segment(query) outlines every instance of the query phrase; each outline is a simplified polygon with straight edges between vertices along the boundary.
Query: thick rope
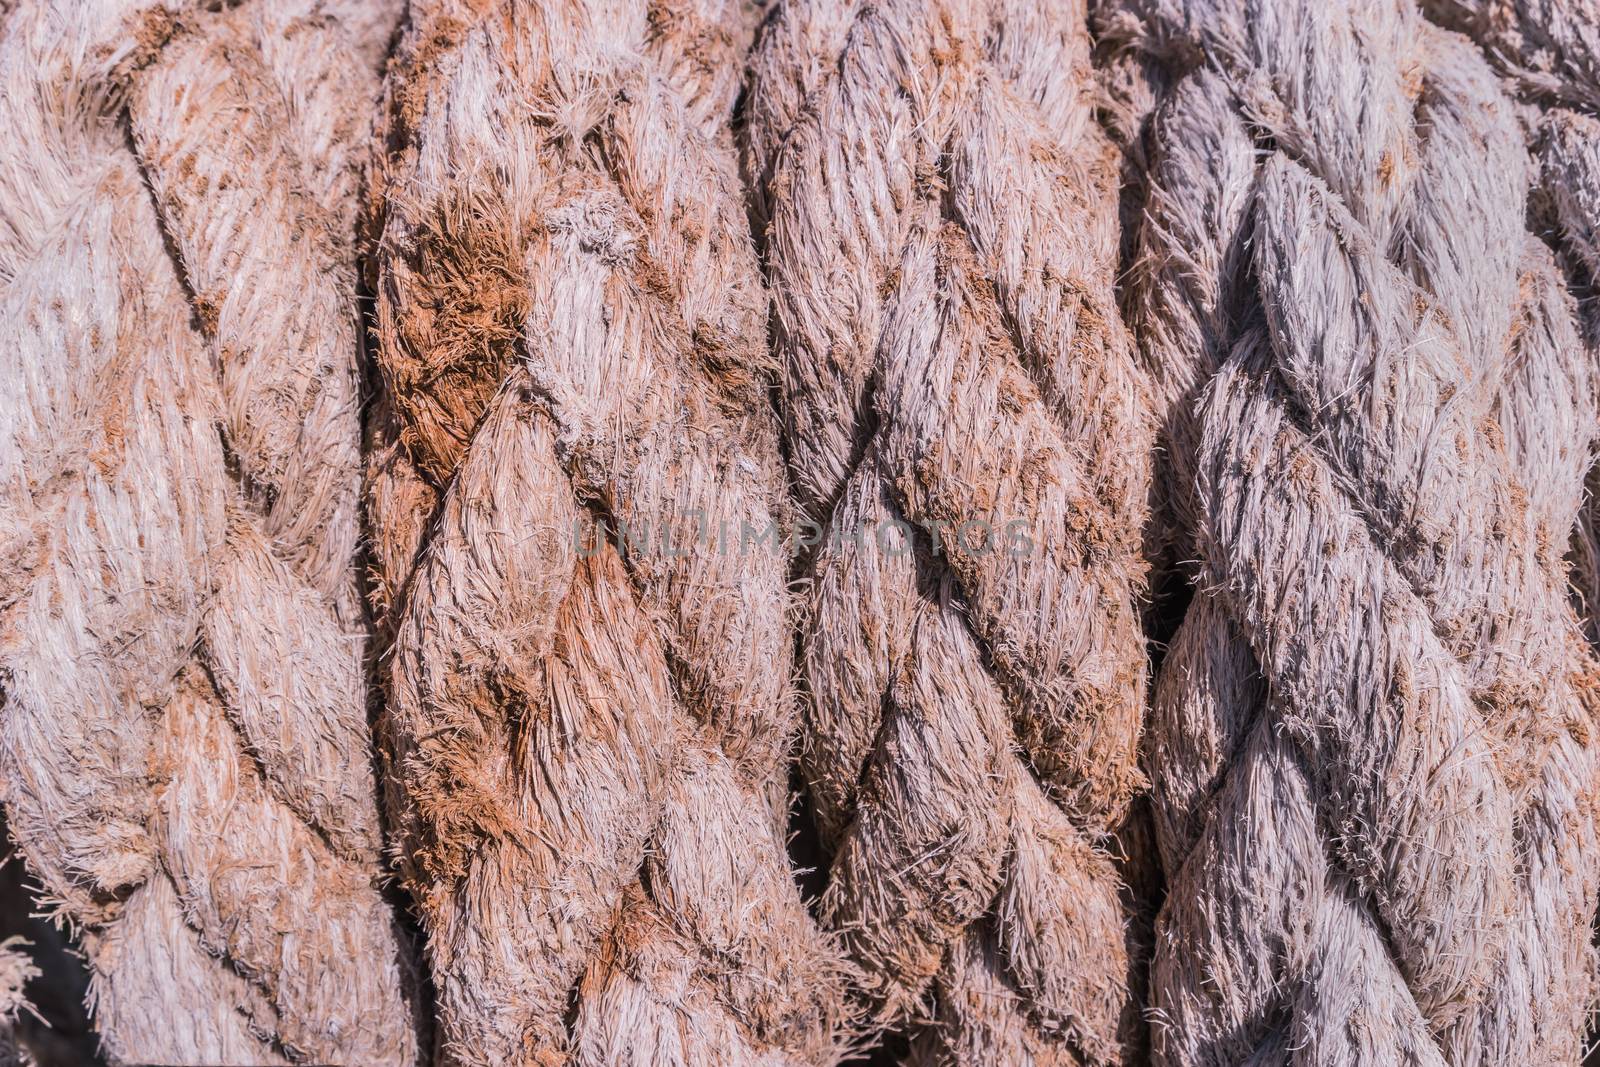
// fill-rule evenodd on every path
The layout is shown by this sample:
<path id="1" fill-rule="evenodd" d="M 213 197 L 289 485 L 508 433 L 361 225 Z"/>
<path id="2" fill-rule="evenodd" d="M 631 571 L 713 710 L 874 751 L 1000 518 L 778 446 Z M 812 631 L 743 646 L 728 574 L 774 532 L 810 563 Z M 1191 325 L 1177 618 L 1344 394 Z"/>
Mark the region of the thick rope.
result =
<path id="1" fill-rule="evenodd" d="M 10 149 L 0 165 L 0 311 L 9 389 L 0 423 L 4 613 L 0 618 L 0 784 L 17 845 L 63 919 L 80 929 L 92 968 L 91 998 L 104 1053 L 116 1063 L 415 1062 L 418 1049 L 408 990 L 407 951 L 377 886 L 382 873 L 354 578 L 360 474 L 356 325 L 350 234 L 362 111 L 376 90 L 375 70 L 351 64 L 352 53 L 373 62 L 389 30 L 367 5 L 326 3 L 251 3 L 213 13 L 124 0 L 68 4 L 21 2 L 0 37 L 0 128 Z"/>
<path id="2" fill-rule="evenodd" d="M 381 181 L 378 331 L 382 382 L 369 499 L 377 545 L 376 599 L 390 649 L 384 730 L 407 882 L 422 905 L 447 1053 L 463 1063 L 699 1064 L 824 1063 L 838 1059 L 842 1032 L 839 962 L 801 901 L 785 852 L 786 764 L 794 721 L 784 556 L 770 548 L 740 549 L 740 530 L 763 531 L 783 518 L 783 477 L 768 392 L 765 297 L 749 237 L 727 123 L 740 80 L 740 3 L 416 0 L 389 86 L 389 154 Z"/>
<path id="3" fill-rule="evenodd" d="M 1529 141 L 1542 167 L 1534 205 L 1538 221 L 1554 238 L 1574 292 L 1585 309 L 1582 335 L 1595 360 L 1600 361 L 1600 201 L 1600 9 L 1590 0 L 1424 0 L 1427 15 L 1472 37 L 1510 80 L 1516 92 L 1526 101 Z M 1600 512 L 1593 505 L 1584 508 L 1574 542 L 1574 575 L 1591 642 L 1600 644 Z M 1590 471 L 1589 490 L 1591 501 L 1600 490 L 1600 471 Z"/>
<path id="4" fill-rule="evenodd" d="M 800 663 L 811 697 L 802 761 L 821 831 L 834 856 L 822 909 L 863 968 L 863 998 L 877 1026 L 893 1026 L 931 1007 L 936 1024 L 918 1037 L 920 1055 L 949 1062 L 1116 1062 L 1131 1019 L 1120 878 L 1102 847 L 1140 783 L 1135 757 L 1144 695 L 1144 654 L 1134 597 L 1143 582 L 1138 554 L 1149 467 L 1148 405 L 1111 292 L 1117 253 L 1117 154 L 1096 122 L 1083 6 L 972 2 L 844 4 L 799 1 L 777 5 L 753 58 L 749 166 L 761 189 L 782 353 L 788 461 L 805 512 L 828 533 L 812 557 Z"/>
<path id="5" fill-rule="evenodd" d="M 1600 112 L 1600 23 L 1593 0 L 1420 0 L 1421 9 L 1431 18 L 1476 40 L 1491 58 L 1529 94 L 1593 113 Z"/>
<path id="6" fill-rule="evenodd" d="M 1406 2 L 1351 5 L 1129 3 L 1150 48 L 1183 76 L 1161 108 L 1132 304 L 1142 354 L 1158 381 L 1175 482 L 1171 495 L 1200 555 L 1197 594 L 1156 686 L 1150 762 L 1170 894 L 1158 926 L 1151 999 L 1157 1063 L 1575 1063 L 1595 966 L 1587 932 L 1596 882 L 1594 670 L 1565 602 L 1562 558 L 1596 431 L 1594 371 L 1577 340 L 1574 310 L 1549 251 L 1522 228 L 1530 168 L 1512 110 L 1486 66 L 1464 41 L 1429 27 Z"/>

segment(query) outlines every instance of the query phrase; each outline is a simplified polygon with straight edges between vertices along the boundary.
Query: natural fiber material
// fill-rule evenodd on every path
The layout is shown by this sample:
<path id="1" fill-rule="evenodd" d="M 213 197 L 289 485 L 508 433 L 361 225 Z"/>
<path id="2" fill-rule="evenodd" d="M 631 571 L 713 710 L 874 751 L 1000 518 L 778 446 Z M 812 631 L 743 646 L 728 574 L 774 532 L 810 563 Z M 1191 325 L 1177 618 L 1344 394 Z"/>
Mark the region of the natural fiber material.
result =
<path id="1" fill-rule="evenodd" d="M 391 19 L 379 3 L 246 3 L 218 12 L 122 0 L 67 4 L 25 0 L 5 19 L 0 53 L 0 321 L 8 389 L 0 406 L 0 673 L 0 781 L 12 835 L 61 917 L 81 931 L 93 972 L 91 996 L 105 1055 L 126 1063 L 414 1062 L 418 1046 L 406 990 L 406 950 L 377 886 L 381 865 L 354 582 L 360 467 L 351 234 L 362 122 Z"/>
<path id="2" fill-rule="evenodd" d="M 447 1053 L 468 1063 L 692 1064 L 823 1063 L 837 1059 L 841 1017 L 836 958 L 804 908 L 785 856 L 786 760 L 794 721 L 783 554 L 732 540 L 783 518 L 783 478 L 768 390 L 765 297 L 750 242 L 727 125 L 738 86 L 744 17 L 739 3 L 415 2 L 388 89 L 389 155 L 380 186 L 378 357 L 383 382 L 370 487 L 378 605 L 390 643 L 383 729 L 407 882 L 422 906 Z"/>
<path id="3" fill-rule="evenodd" d="M 862 996 L 879 1027 L 919 1016 L 931 994 L 936 1025 L 919 1039 L 924 1057 L 958 1063 L 1111 1062 L 1119 1059 L 1119 1021 L 1132 1020 L 1118 873 L 1101 847 L 1139 786 L 1136 753 L 1144 691 L 1144 651 L 1133 599 L 1143 580 L 1137 553 L 1150 463 L 1147 400 L 1111 295 L 1117 252 L 1117 155 L 1096 123 L 1083 6 L 969 2 L 846 4 L 800 1 L 780 4 L 765 27 L 752 64 L 749 170 L 760 185 L 785 376 L 783 390 L 790 471 L 806 513 L 827 531 L 809 564 L 810 601 L 802 623 L 802 670 L 810 696 L 802 765 L 832 864 L 822 911 L 864 969 Z"/>
<path id="4" fill-rule="evenodd" d="M 1563 558 L 1596 433 L 1595 369 L 1576 338 L 1575 310 L 1549 251 L 1523 229 L 1531 170 L 1510 104 L 1474 48 L 1428 25 L 1407 2 L 1184 4 L 1134 0 L 1143 45 L 1183 76 L 1161 108 L 1133 301 L 1142 353 L 1157 377 L 1175 476 L 1175 511 L 1193 523 L 1198 591 L 1156 686 L 1150 762 L 1169 883 L 1151 979 L 1156 1062 L 1191 1065 L 1284 1062 L 1510 1064 L 1577 1062 L 1595 974 L 1588 929 L 1596 892 L 1594 667 L 1566 604 Z"/>
<path id="5" fill-rule="evenodd" d="M 1529 94 L 1592 112 L 1600 111 L 1600 23 L 1592 0 L 1419 0 L 1423 11 L 1431 18 L 1476 40 L 1490 57 Z"/>
<path id="6" fill-rule="evenodd" d="M 1594 301 L 1600 290 L 1600 8 L 1583 0 L 1428 0 L 1422 5 L 1429 16 L 1476 39 L 1490 60 L 1508 76 L 1512 90 L 1527 102 L 1526 129 L 1541 170 L 1534 206 L 1537 221 L 1554 239 L 1574 294 L 1585 309 L 1582 334 L 1596 361 L 1600 361 L 1600 309 Z M 1583 510 L 1578 534 L 1574 539 L 1576 584 L 1592 643 L 1600 644 L 1600 516 L 1592 502 L 1600 488 L 1600 471 L 1590 472 L 1589 503 Z"/>
<path id="7" fill-rule="evenodd" d="M 22 860 L 7 855 L 0 863 L 0 948 L 9 945 L 10 955 L 0 969 L 7 978 L 0 978 L 0 1017 L 10 1005 L 11 1016 L 0 1019 L 0 1066 L 13 1067 L 19 1063 L 34 1067 L 79 1067 L 95 1058 L 95 1044 L 84 999 L 89 976 L 80 956 L 73 952 L 69 937 L 39 913 L 26 883 L 30 880 Z M 10 841 L 1 811 L 0 840 Z"/>
<path id="8" fill-rule="evenodd" d="M 27 943 L 21 939 L 13 937 L 0 942 L 0 1067 L 34 1067 L 34 1059 L 31 1053 L 19 1039 L 16 1029 L 22 1015 L 32 1010 L 27 998 L 26 989 L 28 983 L 40 976 L 40 971 L 27 953 Z"/>

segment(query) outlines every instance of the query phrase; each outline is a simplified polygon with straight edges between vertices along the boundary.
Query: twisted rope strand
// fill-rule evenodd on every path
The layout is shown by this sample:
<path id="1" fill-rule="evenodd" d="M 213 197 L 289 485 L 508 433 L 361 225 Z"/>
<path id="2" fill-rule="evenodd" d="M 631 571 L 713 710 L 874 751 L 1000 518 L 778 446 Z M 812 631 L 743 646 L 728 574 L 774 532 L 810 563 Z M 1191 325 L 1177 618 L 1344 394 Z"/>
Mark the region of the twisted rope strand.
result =
<path id="1" fill-rule="evenodd" d="M 1429 30 L 1406 5 L 1229 5 L 1211 22 L 1179 4 L 1136 4 L 1150 47 L 1188 74 L 1163 105 L 1134 299 L 1143 356 L 1166 385 L 1168 438 L 1195 458 L 1173 457 L 1175 511 L 1196 518 L 1203 584 L 1157 685 L 1152 766 L 1170 886 L 1153 974 L 1161 1062 L 1235 1062 L 1292 1048 L 1311 1062 L 1561 1063 L 1578 1057 L 1578 1022 L 1593 977 L 1582 901 L 1595 882 L 1589 742 L 1592 665 L 1578 647 L 1560 594 L 1559 553 L 1595 429 L 1592 372 L 1551 338 L 1572 339 L 1572 307 L 1560 299 L 1553 262 L 1521 229 L 1529 173 L 1509 109 L 1479 61 L 1458 39 Z M 1182 168 L 1195 145 L 1237 146 L 1210 175 Z M 1254 163 L 1247 138 L 1270 137 L 1278 153 Z M 1569 435 L 1536 432 L 1533 410 Z M 1189 399 L 1214 372 L 1198 414 Z"/>
<path id="2" fill-rule="evenodd" d="M 1594 290 L 1600 274 L 1600 36 L 1592 3 L 1542 0 L 1431 0 L 1423 6 L 1429 17 L 1473 37 L 1526 101 L 1525 127 L 1542 170 L 1534 205 L 1541 225 L 1548 229 L 1573 292 L 1583 310 L 1579 338 L 1594 359 L 1600 358 L 1600 315 L 1595 312 Z M 1594 508 L 1585 508 L 1573 543 L 1576 585 L 1591 643 L 1600 642 L 1600 546 Z M 1595 495 L 1595 475 L 1592 471 L 1588 493 Z"/>
<path id="3" fill-rule="evenodd" d="M 765 398 L 770 374 L 761 286 L 743 215 L 726 124 L 738 83 L 739 5 L 560 2 L 415 3 L 389 91 L 390 153 L 380 182 L 379 361 L 383 382 L 369 498 L 377 538 L 377 604 L 393 643 L 383 727 L 408 882 L 422 904 L 448 1053 L 468 1063 L 826 1063 L 837 1059 L 843 1034 L 834 953 L 806 912 L 791 876 L 783 840 L 786 753 L 793 730 L 782 556 L 772 551 L 718 550 L 725 531 L 764 530 L 783 516 L 781 465 Z"/>
<path id="4" fill-rule="evenodd" d="M 951 1062 L 1118 1060 L 1129 998 L 1119 877 L 1097 845 L 1118 825 L 1140 780 L 1134 762 L 1143 692 L 1142 645 L 1132 598 L 1143 580 L 1137 552 L 1148 473 L 1146 400 L 1110 292 L 1117 245 L 1114 152 L 1093 119 L 1084 9 L 1001 3 L 839 5 L 798 2 L 777 6 L 754 56 L 747 171 L 757 176 L 784 363 L 785 430 L 792 478 L 810 518 L 829 531 L 810 563 L 811 599 L 802 627 L 802 670 L 811 696 L 802 758 L 821 832 L 834 853 L 822 911 L 864 969 L 861 993 L 877 1027 L 896 1025 L 932 998 L 937 1024 L 917 1038 L 918 1057 Z M 1013 519 L 1036 551 L 1008 554 L 1003 537 Z M 971 521 L 989 523 L 993 542 L 956 536 Z M 912 526 L 944 531 L 936 551 Z"/>
<path id="5" fill-rule="evenodd" d="M 330 114 L 294 112 L 276 87 L 338 60 L 346 30 L 313 5 L 248 5 L 215 14 L 111 1 L 65 12 L 48 3 L 23 5 L 5 24 L 0 70 L 12 86 L 0 118 L 18 151 L 2 171 L 4 320 L 22 389 L 6 407 L 3 481 L 7 484 L 4 781 L 9 820 L 31 867 L 83 937 L 94 971 L 91 992 L 104 1051 L 117 1062 L 412 1062 L 417 1054 L 403 947 L 382 897 L 353 581 L 357 426 L 349 246 L 326 216 L 351 218 L 351 182 L 311 191 L 298 175 L 348 151 L 361 126 L 344 120 L 317 158 L 299 159 L 294 146 Z M 269 75 L 261 41 L 298 16 L 322 27 L 275 54 L 289 68 Z M 369 71 L 322 105 L 348 111 L 376 86 Z"/>

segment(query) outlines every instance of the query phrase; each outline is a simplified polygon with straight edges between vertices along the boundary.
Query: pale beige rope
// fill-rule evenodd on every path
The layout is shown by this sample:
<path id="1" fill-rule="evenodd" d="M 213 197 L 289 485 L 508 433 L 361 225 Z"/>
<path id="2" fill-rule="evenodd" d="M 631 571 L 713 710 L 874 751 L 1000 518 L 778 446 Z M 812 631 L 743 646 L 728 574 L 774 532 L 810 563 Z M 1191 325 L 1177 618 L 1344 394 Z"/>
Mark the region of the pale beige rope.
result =
<path id="1" fill-rule="evenodd" d="M 1577 262 L 1573 265 L 1583 289 L 1592 289 L 1600 272 L 1600 5 L 1594 0 L 1421 0 L 1422 9 L 1432 18 L 1475 39 L 1492 62 L 1505 73 L 1515 91 L 1531 104 L 1530 140 L 1540 162 L 1539 203 L 1558 245 Z"/>
<path id="2" fill-rule="evenodd" d="M 1116 154 L 1096 122 L 1083 6 L 975 2 L 840 4 L 804 1 L 777 4 L 752 60 L 749 170 L 758 180 L 778 319 L 789 465 L 807 515 L 832 531 L 810 560 L 811 601 L 802 623 L 802 669 L 810 696 L 803 766 L 822 833 L 834 854 L 822 910 L 864 967 L 863 997 L 880 1027 L 933 1014 L 919 1053 L 950 1062 L 1116 1062 L 1131 1018 L 1119 876 L 1102 848 L 1140 782 L 1134 761 L 1144 693 L 1143 648 L 1133 599 L 1143 580 L 1137 551 L 1149 466 L 1148 407 L 1111 294 L 1117 251 Z M 1005 531 L 1014 521 L 1036 547 L 1013 555 Z M 930 532 L 942 524 L 939 556 Z"/>
<path id="3" fill-rule="evenodd" d="M 1421 9 L 1431 18 L 1476 40 L 1495 63 L 1513 77 L 1524 92 L 1594 113 L 1600 110 L 1600 9 L 1593 0 L 1420 0 Z"/>
<path id="4" fill-rule="evenodd" d="M 1591 364 L 1600 363 L 1600 7 L 1591 0 L 1426 0 L 1423 6 L 1429 16 L 1474 38 L 1526 103 L 1525 126 L 1542 171 L 1533 208 L 1537 223 L 1554 245 L 1581 311 L 1579 336 Z M 1584 505 L 1571 540 L 1572 574 L 1575 596 L 1591 644 L 1600 645 L 1600 505 L 1600 467 L 1590 468 Z M 1523 436 L 1531 440 L 1546 439 L 1567 427 L 1562 425 L 1540 426 L 1533 418 L 1522 418 Z"/>
<path id="5" fill-rule="evenodd" d="M 1527 102 L 1530 141 L 1543 166 L 1536 207 L 1541 225 L 1547 226 L 1565 260 L 1574 294 L 1585 308 L 1583 341 L 1600 362 L 1600 309 L 1596 305 L 1597 281 L 1600 277 L 1600 6 L 1592 0 L 1428 0 L 1423 5 L 1429 16 L 1474 38 Z M 1573 538 L 1574 576 L 1591 642 L 1600 643 L 1600 514 L 1591 506 L 1583 508 L 1578 534 Z M 1600 471 L 1591 471 L 1588 492 L 1592 501 L 1600 487 Z"/>
<path id="6" fill-rule="evenodd" d="M 4 600 L 0 769 L 11 828 L 33 873 L 88 949 L 96 1023 L 106 1055 L 116 1062 L 414 1062 L 419 1048 L 407 992 L 408 952 L 377 885 L 382 877 L 353 576 L 359 477 L 355 318 L 349 237 L 354 186 L 351 151 L 364 127 L 347 119 L 376 89 L 375 71 L 352 72 L 351 55 L 377 56 L 349 34 L 388 32 L 367 4 L 346 27 L 338 4 L 246 4 L 217 13 L 132 2 L 23 3 L 8 17 L 0 43 L 1 121 L 10 150 L 0 168 L 0 311 L 11 382 L 0 428 Z"/>
<path id="7" fill-rule="evenodd" d="M 1575 1061 L 1593 977 L 1587 901 L 1595 886 L 1593 672 L 1564 603 L 1560 556 L 1595 433 L 1594 377 L 1576 342 L 1573 312 L 1548 251 L 1522 230 L 1530 170 L 1509 103 L 1466 42 L 1429 28 L 1407 4 L 1236 3 L 1223 6 L 1133 2 L 1146 45 L 1184 76 L 1162 108 L 1132 305 L 1143 354 L 1160 382 L 1175 481 L 1170 494 L 1200 557 L 1199 589 L 1157 684 L 1150 759 L 1170 886 L 1152 976 L 1156 1058 L 1161 1063 L 1514 1063 Z"/>
<path id="8" fill-rule="evenodd" d="M 768 390 L 765 298 L 749 237 L 727 125 L 741 76 L 739 3 L 416 0 L 389 85 L 389 151 L 380 179 L 378 357 L 382 380 L 369 492 L 388 693 L 383 729 L 406 880 L 422 907 L 446 1053 L 464 1063 L 698 1064 L 825 1063 L 838 1058 L 843 1035 L 837 959 L 800 900 L 785 851 L 786 767 L 793 722 L 784 556 L 772 545 L 741 551 L 740 529 L 762 532 L 783 518 L 783 478 Z"/>

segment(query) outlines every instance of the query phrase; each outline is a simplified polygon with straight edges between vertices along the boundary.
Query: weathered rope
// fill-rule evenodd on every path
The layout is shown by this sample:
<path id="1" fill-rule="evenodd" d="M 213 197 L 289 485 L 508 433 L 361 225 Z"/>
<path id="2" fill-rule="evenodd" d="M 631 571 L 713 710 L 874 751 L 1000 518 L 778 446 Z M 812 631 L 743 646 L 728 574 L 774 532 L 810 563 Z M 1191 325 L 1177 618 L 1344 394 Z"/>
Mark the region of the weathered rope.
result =
<path id="1" fill-rule="evenodd" d="M 1183 76 L 1161 108 L 1132 304 L 1141 350 L 1156 379 L 1176 483 L 1171 496 L 1200 556 L 1197 593 L 1155 688 L 1150 763 L 1169 885 L 1152 972 L 1153 1041 L 1158 1063 L 1402 1063 L 1509 1064 L 1576 1062 L 1595 973 L 1588 925 L 1596 886 L 1594 668 L 1566 604 L 1562 558 L 1596 431 L 1595 372 L 1577 340 L 1574 309 L 1549 251 L 1523 229 L 1530 169 L 1511 107 L 1478 54 L 1459 38 L 1430 27 L 1407 2 L 1191 4 L 1132 0 L 1145 45 Z"/>
<path id="2" fill-rule="evenodd" d="M 1117 1061 L 1130 1009 L 1119 876 L 1101 847 L 1141 782 L 1135 758 L 1144 694 L 1144 652 L 1134 600 L 1144 578 L 1138 556 L 1149 469 L 1148 403 L 1111 292 L 1117 253 L 1117 154 L 1093 117 L 1094 88 L 1083 5 L 967 2 L 799 3 L 778 4 L 756 47 L 750 103 L 750 171 L 760 186 L 779 327 L 788 458 L 804 511 L 829 532 L 813 555 L 801 653 L 810 706 L 802 762 L 821 830 L 834 856 L 822 910 L 864 970 L 863 998 L 881 1027 L 918 1015 L 931 996 L 935 1023 L 918 1038 L 924 1055 L 960 1063 Z"/>
<path id="3" fill-rule="evenodd" d="M 388 90 L 389 153 L 380 186 L 378 354 L 383 386 L 369 488 L 389 697 L 382 723 L 407 882 L 422 905 L 447 1052 L 466 1063 L 702 1064 L 827 1063 L 839 1057 L 842 1029 L 837 958 L 803 906 L 785 854 L 786 763 L 794 722 L 784 557 L 771 549 L 739 550 L 740 529 L 763 530 L 783 518 L 783 475 L 768 390 L 765 299 L 742 202 L 728 125 L 742 66 L 740 3 L 415 0 Z"/>
<path id="4" fill-rule="evenodd" d="M 1600 362 L 1600 9 L 1590 0 L 1425 0 L 1423 7 L 1430 17 L 1475 39 L 1527 103 L 1529 141 L 1542 167 L 1534 208 L 1539 221 L 1554 237 L 1576 297 L 1585 308 L 1582 336 L 1596 360 Z M 1582 510 L 1579 532 L 1574 539 L 1575 577 L 1591 641 L 1600 645 L 1600 515 L 1592 503 Z M 1589 495 L 1592 502 L 1600 488 L 1600 471 L 1590 471 Z"/>
<path id="5" fill-rule="evenodd" d="M 1490 58 L 1529 94 L 1592 113 L 1600 112 L 1600 26 L 1593 0 L 1420 0 L 1420 8 L 1431 18 L 1478 41 Z"/>
<path id="6" fill-rule="evenodd" d="M 382 871 L 354 576 L 360 477 L 356 317 L 351 240 L 359 149 L 387 26 L 380 4 L 254 2 L 216 12 L 129 0 L 24 1 L 5 20 L 0 53 L 0 319 L 8 390 L 0 407 L 0 788 L 19 849 L 64 919 L 82 931 L 102 1049 L 116 1063 L 414 1062 L 419 1048 L 407 994 L 407 951 L 377 886 Z"/>

